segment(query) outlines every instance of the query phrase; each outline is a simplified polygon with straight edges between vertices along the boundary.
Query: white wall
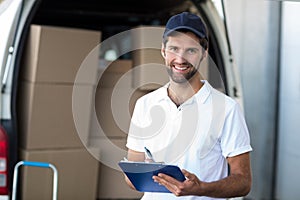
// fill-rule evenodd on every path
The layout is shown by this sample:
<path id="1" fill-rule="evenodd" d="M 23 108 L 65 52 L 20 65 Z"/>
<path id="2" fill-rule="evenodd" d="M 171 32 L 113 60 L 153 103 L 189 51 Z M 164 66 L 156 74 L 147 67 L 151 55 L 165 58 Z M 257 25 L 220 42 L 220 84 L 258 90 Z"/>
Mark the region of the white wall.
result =
<path id="1" fill-rule="evenodd" d="M 252 144 L 254 150 L 251 154 L 251 158 L 253 175 L 253 181 L 252 190 L 249 195 L 249 198 L 256 199 L 271 199 L 272 194 L 274 149 L 274 144 L 276 125 L 276 95 L 277 89 L 276 80 L 278 72 L 278 52 L 280 27 L 279 26 L 279 1 L 251 0 L 226 0 L 225 3 L 227 15 L 229 34 L 235 59 L 240 71 L 242 85 L 244 96 L 245 114 L 250 133 Z"/>
<path id="2" fill-rule="evenodd" d="M 290 2 L 286 1 L 283 3 L 282 18 L 282 36 L 281 47 L 280 94 L 280 108 L 279 112 L 280 116 L 279 121 L 279 125 L 278 166 L 276 195 L 279 200 L 286 200 L 299 198 L 300 194 L 299 184 L 300 176 L 299 168 L 300 170 L 300 129 L 299 121 L 300 111 L 300 35 L 300 2 Z"/>

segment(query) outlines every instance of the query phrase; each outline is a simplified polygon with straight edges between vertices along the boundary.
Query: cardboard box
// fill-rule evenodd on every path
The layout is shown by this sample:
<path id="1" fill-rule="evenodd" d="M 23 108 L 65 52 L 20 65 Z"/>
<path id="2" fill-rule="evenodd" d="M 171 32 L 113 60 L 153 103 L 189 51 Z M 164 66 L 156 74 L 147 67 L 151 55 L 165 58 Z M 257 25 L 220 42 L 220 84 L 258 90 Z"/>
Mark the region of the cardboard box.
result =
<path id="1" fill-rule="evenodd" d="M 20 134 L 19 133 L 21 147 L 27 149 L 42 149 L 67 148 L 82 147 L 82 143 L 86 144 L 89 136 L 90 127 L 91 105 L 94 87 L 91 85 L 76 85 L 77 90 L 79 90 L 81 95 L 77 101 L 82 102 L 82 106 L 78 108 L 78 111 L 82 117 L 82 120 L 77 123 L 75 128 L 72 107 L 72 97 L 73 85 L 45 84 L 31 83 L 24 81 L 20 83 L 20 93 L 18 99 L 18 106 Z M 80 134 L 80 138 L 76 128 L 77 127 Z"/>
<path id="2" fill-rule="evenodd" d="M 116 60 L 112 62 L 107 61 L 103 60 L 100 60 L 99 65 L 99 73 L 98 71 L 100 78 L 99 76 L 98 88 L 113 88 L 117 85 L 120 89 L 120 87 L 130 89 L 132 88 L 132 60 Z M 118 81 L 122 81 L 119 84 Z"/>
<path id="3" fill-rule="evenodd" d="M 141 90 L 153 90 L 165 84 L 169 81 L 167 72 L 165 66 L 164 60 L 161 54 L 162 38 L 163 33 L 164 29 L 163 27 L 153 27 L 141 26 L 134 30 L 132 34 L 133 40 L 132 38 L 133 44 L 133 49 L 138 49 L 132 52 L 133 58 L 133 66 L 141 69 L 136 71 L 133 81 L 134 87 L 140 87 Z"/>
<path id="4" fill-rule="evenodd" d="M 128 185 L 127 185 L 125 181 L 124 174 L 121 172 L 103 165 L 101 165 L 100 170 L 99 180 L 100 180 L 98 192 L 98 199 L 140 199 L 143 194 L 143 193 L 130 189 Z"/>
<path id="5" fill-rule="evenodd" d="M 98 199 L 139 199 L 143 194 L 143 193 L 130 189 L 128 185 L 127 185 L 125 181 L 124 174 L 119 170 L 113 169 L 103 164 L 101 164 L 99 175 L 98 194 Z M 119 147 L 119 148 L 126 149 L 125 145 L 126 143 L 126 139 L 112 139 L 111 142 Z"/>
<path id="6" fill-rule="evenodd" d="M 95 96 L 95 106 L 96 116 L 92 117 L 91 126 L 91 134 L 93 138 L 102 137 L 97 129 L 97 122 L 100 125 L 104 133 L 108 137 L 118 137 L 127 138 L 130 122 L 135 103 L 138 98 L 146 94 L 145 91 L 136 90 L 131 94 L 127 91 L 122 89 L 106 88 L 98 87 Z M 114 91 L 115 96 L 112 95 Z"/>
<path id="7" fill-rule="evenodd" d="M 87 150 L 83 148 L 77 149 L 51 150 L 22 150 L 20 155 L 22 160 L 44 162 L 48 162 L 54 165 L 58 171 L 58 199 L 87 200 L 95 200 L 97 193 L 98 176 L 99 162 L 91 156 Z M 21 168 L 20 183 L 20 189 L 21 199 L 39 200 L 41 199 L 46 200 L 52 200 L 52 194 L 53 174 L 51 169 L 45 168 L 30 167 L 22 166 Z"/>
<path id="8" fill-rule="evenodd" d="M 20 74 L 22 79 L 33 82 L 56 83 L 74 83 L 77 72 L 81 65 L 86 64 L 83 73 L 82 71 L 83 77 L 76 83 L 82 83 L 95 84 L 96 80 L 96 75 L 98 64 L 99 50 L 97 46 L 101 40 L 101 32 L 88 30 L 69 28 L 55 27 L 49 26 L 31 25 L 26 47 L 24 59 Z M 87 57 L 89 60 L 83 63 L 83 62 Z"/>
<path id="9" fill-rule="evenodd" d="M 97 124 L 98 122 L 107 137 L 120 137 L 124 138 L 127 137 L 128 130 L 131 117 L 135 102 L 139 97 L 145 94 L 145 92 L 132 88 L 132 60 L 116 60 L 110 63 L 110 61 L 100 60 L 100 64 L 99 69 L 102 73 L 97 88 L 95 96 L 95 104 L 96 116 L 92 118 L 91 125 L 92 129 L 91 134 L 93 138 L 101 137 L 97 128 Z"/>

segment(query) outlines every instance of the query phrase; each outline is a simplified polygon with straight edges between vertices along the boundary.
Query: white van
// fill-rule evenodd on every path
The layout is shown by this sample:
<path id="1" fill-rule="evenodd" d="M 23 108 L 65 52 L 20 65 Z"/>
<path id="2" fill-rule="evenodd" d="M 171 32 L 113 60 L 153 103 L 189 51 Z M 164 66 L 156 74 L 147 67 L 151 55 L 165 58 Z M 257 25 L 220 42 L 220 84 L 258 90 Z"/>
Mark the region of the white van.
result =
<path id="1" fill-rule="evenodd" d="M 163 27 L 169 17 L 178 12 L 187 11 L 195 13 L 201 16 L 205 22 L 209 31 L 209 54 L 211 59 L 209 65 L 214 65 L 219 73 L 211 73 L 212 68 L 208 68 L 207 78 L 213 85 L 242 103 L 242 95 L 239 77 L 231 52 L 224 21 L 217 11 L 212 1 L 206 0 L 177 0 L 159 1 L 117 0 L 101 1 L 89 0 L 83 1 L 51 0 L 1 0 L 0 5 L 0 73 L 1 77 L 0 112 L 1 121 L 0 138 L 0 199 L 10 199 L 13 169 L 17 161 L 27 159 L 34 161 L 52 162 L 57 165 L 60 176 L 59 181 L 59 199 L 135 199 L 140 195 L 127 190 L 127 186 L 117 183 L 121 176 L 118 172 L 112 171 L 104 166 L 88 158 L 89 154 L 84 152 L 79 143 L 66 135 L 60 139 L 61 132 L 74 132 L 74 124 L 70 130 L 67 124 L 75 123 L 71 115 L 64 115 L 64 108 L 72 105 L 71 99 L 62 103 L 57 100 L 67 95 L 72 95 L 72 87 L 74 83 L 66 81 L 63 75 L 60 80 L 50 81 L 42 81 L 26 79 L 27 75 L 21 74 L 33 70 L 31 65 L 24 61 L 28 55 L 28 48 L 32 48 L 29 38 L 38 40 L 50 30 L 67 32 L 71 30 L 70 35 L 80 38 L 86 37 L 88 42 L 96 45 L 120 33 L 139 27 Z M 20 199 L 43 199 L 50 194 L 49 188 L 44 188 L 50 183 L 40 183 L 49 180 L 39 177 L 44 176 L 43 172 L 34 173 L 35 169 L 31 172 L 24 170 L 24 177 L 21 181 Z M 129 68 L 134 67 L 131 61 L 135 58 L 131 52 L 118 56 L 117 51 L 127 45 L 131 45 L 131 41 L 126 38 L 122 42 L 113 44 L 112 47 L 99 53 L 99 66 L 105 59 L 116 60 Z M 59 76 L 63 74 L 70 74 L 75 71 L 68 73 L 68 68 L 59 68 L 50 66 L 44 73 L 46 78 Z M 101 79 L 104 84 L 128 71 L 113 70 L 107 79 Z M 114 134 L 107 137 L 122 146 L 125 140 L 122 135 Z M 43 119 L 47 122 L 39 122 L 37 130 L 28 128 L 24 123 L 31 123 L 35 120 Z M 93 98 L 97 101 L 103 101 L 96 95 L 90 94 L 91 105 L 94 105 Z M 67 58 L 61 48 L 51 52 L 57 51 L 61 59 Z M 118 190 L 111 191 L 110 182 L 117 184 Z M 156 88 L 145 88 L 139 95 L 146 93 Z M 99 86 L 91 84 L 90 90 L 95 92 Z M 42 136 L 32 135 L 34 131 L 39 131 Z M 44 98 L 46 102 L 39 102 L 34 100 Z M 103 114 L 104 123 L 111 123 L 105 121 L 108 117 Z M 52 54 L 47 45 L 52 46 L 50 41 L 45 47 Z M 86 48 L 83 39 L 81 48 Z M 97 114 L 106 113 L 100 109 Z M 33 189 L 27 186 L 31 184 L 35 185 Z M 33 112 L 41 114 L 33 117 Z M 84 83 L 81 87 L 85 87 L 89 83 Z M 30 131 L 25 134 L 24 128 Z M 51 69 L 59 71 L 52 73 Z M 35 112 L 31 109 L 41 109 Z M 86 127 L 89 131 L 94 128 Z M 37 178 L 30 179 L 30 175 Z M 73 50 L 79 49 L 76 45 Z M 80 63 L 85 60 L 81 57 Z M 104 187 L 103 180 L 107 181 Z M 109 177 L 115 177 L 111 181 Z M 28 185 L 24 179 L 28 179 Z M 68 40 L 68 36 L 63 36 Z M 51 96 L 53 100 L 49 100 Z"/>

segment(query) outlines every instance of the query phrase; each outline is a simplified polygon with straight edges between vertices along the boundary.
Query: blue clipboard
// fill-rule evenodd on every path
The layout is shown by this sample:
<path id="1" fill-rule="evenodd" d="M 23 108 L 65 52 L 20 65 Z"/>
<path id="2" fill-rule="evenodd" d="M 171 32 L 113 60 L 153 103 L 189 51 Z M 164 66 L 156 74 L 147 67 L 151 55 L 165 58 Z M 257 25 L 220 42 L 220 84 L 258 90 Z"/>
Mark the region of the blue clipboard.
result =
<path id="1" fill-rule="evenodd" d="M 185 177 L 179 167 L 174 165 L 169 165 L 158 163 L 150 163 L 138 162 L 124 161 L 120 161 L 118 164 L 122 170 L 126 175 L 138 191 L 143 192 L 158 192 L 171 193 L 168 189 L 161 185 L 155 182 L 152 178 L 153 175 L 157 175 L 159 173 L 163 173 L 172 177 L 180 181 L 184 181 Z"/>

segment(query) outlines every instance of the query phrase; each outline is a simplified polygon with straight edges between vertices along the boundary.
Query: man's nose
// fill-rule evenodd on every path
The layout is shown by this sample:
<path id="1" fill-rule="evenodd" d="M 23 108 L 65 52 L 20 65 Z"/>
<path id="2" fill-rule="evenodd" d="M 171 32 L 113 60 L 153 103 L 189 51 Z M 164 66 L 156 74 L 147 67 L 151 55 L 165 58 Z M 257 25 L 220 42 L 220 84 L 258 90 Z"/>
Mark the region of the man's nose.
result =
<path id="1" fill-rule="evenodd" d="M 186 61 L 185 56 L 185 55 L 184 51 L 178 51 L 176 54 L 176 58 L 177 62 L 185 62 Z"/>

